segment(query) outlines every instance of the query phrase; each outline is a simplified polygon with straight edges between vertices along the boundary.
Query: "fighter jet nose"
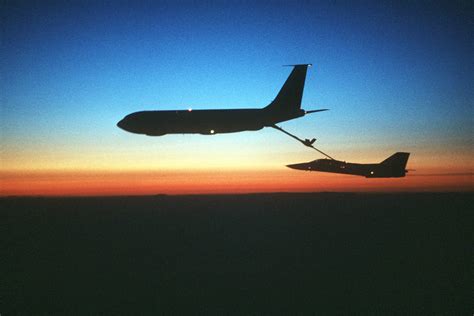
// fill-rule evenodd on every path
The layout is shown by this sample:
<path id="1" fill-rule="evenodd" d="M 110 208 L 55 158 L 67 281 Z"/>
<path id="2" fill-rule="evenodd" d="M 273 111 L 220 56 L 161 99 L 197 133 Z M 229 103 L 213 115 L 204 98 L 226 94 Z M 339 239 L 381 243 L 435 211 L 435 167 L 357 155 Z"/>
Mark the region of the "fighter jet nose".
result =
<path id="1" fill-rule="evenodd" d="M 309 165 L 305 163 L 294 163 L 296 164 L 286 165 L 288 168 L 299 170 L 311 170 L 311 167 L 307 166 Z"/>

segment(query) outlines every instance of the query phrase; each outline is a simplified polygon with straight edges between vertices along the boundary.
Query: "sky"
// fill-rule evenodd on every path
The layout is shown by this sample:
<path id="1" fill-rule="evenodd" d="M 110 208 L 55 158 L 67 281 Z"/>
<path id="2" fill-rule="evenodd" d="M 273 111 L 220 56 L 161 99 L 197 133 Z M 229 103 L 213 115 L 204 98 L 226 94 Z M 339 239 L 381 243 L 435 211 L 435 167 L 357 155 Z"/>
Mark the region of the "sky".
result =
<path id="1" fill-rule="evenodd" d="M 136 1 L 2 1 L 0 66 L 1 138 L 0 195 L 107 195 L 341 191 L 359 192 L 440 191 L 473 191 L 473 123 L 474 117 L 472 3 L 460 1 L 442 4 L 432 3 L 273 1 Z M 307 75 L 302 107 L 307 110 L 325 108 L 330 110 L 283 123 L 281 127 L 303 138 L 317 138 L 316 146 L 337 159 L 353 162 L 379 162 L 398 151 L 411 152 L 408 177 L 399 179 L 367 179 L 360 177 L 291 170 L 284 165 L 325 158 L 274 129 L 219 135 L 171 135 L 152 137 L 127 133 L 115 125 L 128 113 L 142 110 L 260 108 L 271 102 L 292 70 L 282 64 L 313 63 Z"/>

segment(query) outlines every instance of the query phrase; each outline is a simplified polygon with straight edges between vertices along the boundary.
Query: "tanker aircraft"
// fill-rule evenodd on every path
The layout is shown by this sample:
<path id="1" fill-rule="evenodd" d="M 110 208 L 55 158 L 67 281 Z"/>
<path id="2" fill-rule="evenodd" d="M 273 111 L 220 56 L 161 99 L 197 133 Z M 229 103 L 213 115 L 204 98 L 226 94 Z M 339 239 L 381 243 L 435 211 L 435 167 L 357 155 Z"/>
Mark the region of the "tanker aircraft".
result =
<path id="1" fill-rule="evenodd" d="M 299 64 L 297 65 L 287 65 L 294 67 L 286 81 L 274 100 L 264 108 L 258 109 L 234 109 L 186 110 L 142 111 L 131 113 L 118 122 L 117 126 L 126 131 L 133 133 L 151 136 L 161 136 L 167 134 L 196 134 L 213 135 L 223 133 L 230 133 L 246 131 L 256 131 L 266 127 L 272 127 L 282 131 L 275 123 L 291 120 L 312 113 L 328 110 L 322 109 L 306 111 L 301 108 L 301 104 L 307 70 L 312 64 Z M 310 147 L 315 140 L 305 140 L 303 144 Z"/>

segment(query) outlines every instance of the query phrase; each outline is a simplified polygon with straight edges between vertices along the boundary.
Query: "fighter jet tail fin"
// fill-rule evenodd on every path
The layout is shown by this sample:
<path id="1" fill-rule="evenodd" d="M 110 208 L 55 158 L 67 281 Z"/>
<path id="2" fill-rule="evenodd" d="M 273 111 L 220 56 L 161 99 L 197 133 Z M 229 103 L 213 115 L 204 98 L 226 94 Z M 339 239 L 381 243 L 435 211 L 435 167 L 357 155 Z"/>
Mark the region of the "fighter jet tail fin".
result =
<path id="1" fill-rule="evenodd" d="M 381 165 L 388 166 L 401 171 L 405 171 L 405 170 L 410 153 L 400 152 L 398 152 L 381 162 Z"/>
<path id="2" fill-rule="evenodd" d="M 282 112 L 293 112 L 298 111 L 301 107 L 301 101 L 302 99 L 307 69 L 312 64 L 302 64 L 298 65 L 288 65 L 290 66 L 294 66 L 293 70 L 282 87 L 275 99 L 265 108 L 271 110 Z"/>

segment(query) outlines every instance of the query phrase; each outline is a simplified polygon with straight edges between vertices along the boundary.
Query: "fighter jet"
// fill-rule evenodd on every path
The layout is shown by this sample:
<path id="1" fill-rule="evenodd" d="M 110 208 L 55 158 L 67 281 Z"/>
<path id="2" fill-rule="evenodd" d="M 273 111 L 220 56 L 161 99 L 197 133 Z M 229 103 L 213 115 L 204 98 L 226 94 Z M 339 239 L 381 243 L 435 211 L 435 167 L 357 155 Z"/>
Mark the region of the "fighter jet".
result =
<path id="1" fill-rule="evenodd" d="M 177 134 L 194 133 L 208 135 L 246 131 L 255 131 L 267 127 L 275 127 L 277 123 L 301 117 L 307 114 L 328 110 L 324 109 L 307 111 L 300 109 L 307 69 L 312 64 L 301 64 L 297 65 L 288 65 L 294 68 L 274 100 L 266 107 L 259 109 L 233 109 L 201 110 L 143 111 L 133 113 L 128 115 L 116 125 L 127 132 L 152 136 L 161 136 L 167 134 Z"/>
<path id="2" fill-rule="evenodd" d="M 409 170 L 405 170 L 410 153 L 398 152 L 380 163 L 366 164 L 352 163 L 331 159 L 320 159 L 305 163 L 291 164 L 286 166 L 293 169 L 301 170 L 325 172 L 345 174 L 363 176 L 367 178 L 382 178 L 405 177 L 406 172 Z"/>

